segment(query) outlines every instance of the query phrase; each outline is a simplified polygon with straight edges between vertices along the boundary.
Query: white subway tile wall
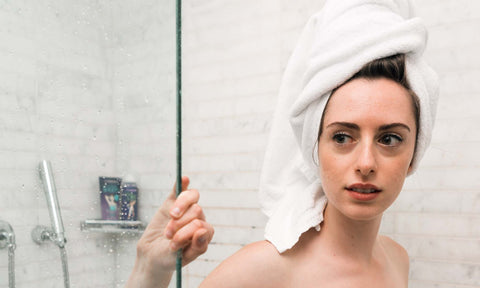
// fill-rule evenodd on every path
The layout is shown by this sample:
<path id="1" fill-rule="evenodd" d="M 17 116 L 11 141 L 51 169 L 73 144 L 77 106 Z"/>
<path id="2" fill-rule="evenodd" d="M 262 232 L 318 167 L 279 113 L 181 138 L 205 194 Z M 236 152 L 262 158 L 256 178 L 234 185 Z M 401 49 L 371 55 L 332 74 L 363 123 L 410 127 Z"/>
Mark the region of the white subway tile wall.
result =
<path id="1" fill-rule="evenodd" d="M 202 194 L 201 200 L 208 218 L 216 226 L 216 234 L 208 252 L 197 261 L 188 267 L 189 287 L 197 287 L 203 278 L 219 263 L 238 248 L 252 241 L 262 239 L 262 232 L 266 219 L 259 212 L 258 201 L 255 196 L 264 150 L 283 70 L 303 26 L 311 14 L 320 9 L 324 1 L 233 1 L 186 1 L 184 5 L 184 30 L 185 127 L 185 168 Z M 405 188 L 393 206 L 385 213 L 381 231 L 399 241 L 409 252 L 411 260 L 410 287 L 458 287 L 471 288 L 480 286 L 480 149 L 480 131 L 477 126 L 480 121 L 478 109 L 480 89 L 480 56 L 477 52 L 480 46 L 480 3 L 473 1 L 429 1 L 417 1 L 417 12 L 425 21 L 430 32 L 429 45 L 425 53 L 427 59 L 439 74 L 441 86 L 441 95 L 432 145 L 418 172 L 407 180 Z"/>
<path id="2" fill-rule="evenodd" d="M 174 1 L 32 1 L 0 1 L 0 169 L 4 188 L 0 194 L 0 219 L 11 223 L 17 235 L 16 265 L 17 287 L 62 287 L 62 274 L 59 253 L 52 245 L 37 246 L 30 239 L 30 230 L 37 224 L 49 225 L 50 220 L 36 169 L 40 160 L 46 158 L 52 161 L 68 240 L 67 247 L 72 287 L 122 287 L 134 262 L 136 238 L 80 232 L 79 222 L 100 216 L 97 176 L 133 176 L 140 188 L 140 217 L 147 223 L 173 185 L 175 177 L 175 76 Z M 224 259 L 248 243 L 262 239 L 266 217 L 260 212 L 257 194 L 260 169 L 283 70 L 303 26 L 310 15 L 321 8 L 325 1 L 249 0 L 183 0 L 183 160 L 184 174 L 190 176 L 193 187 L 199 189 L 207 218 L 215 227 L 216 233 L 208 252 L 184 269 L 184 287 L 197 287 L 204 277 Z M 411 261 L 410 287 L 471 288 L 480 286 L 480 133 L 480 114 L 475 104 L 480 104 L 480 57 L 477 52 L 480 45 L 480 2 L 463 0 L 417 1 L 418 14 L 425 20 L 430 32 L 429 45 L 425 53 L 427 59 L 440 75 L 441 95 L 432 145 L 416 174 L 407 179 L 404 189 L 395 203 L 384 215 L 381 231 L 399 241 L 409 252 Z M 0 249 L 0 287 L 7 286 L 7 253 Z"/>

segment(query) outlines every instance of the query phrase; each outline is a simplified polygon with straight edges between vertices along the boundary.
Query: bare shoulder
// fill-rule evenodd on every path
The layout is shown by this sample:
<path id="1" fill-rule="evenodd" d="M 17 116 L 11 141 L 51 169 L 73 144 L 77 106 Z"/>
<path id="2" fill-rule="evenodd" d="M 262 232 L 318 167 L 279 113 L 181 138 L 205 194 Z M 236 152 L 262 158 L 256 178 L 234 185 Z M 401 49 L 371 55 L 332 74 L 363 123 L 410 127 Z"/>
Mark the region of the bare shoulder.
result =
<path id="1" fill-rule="evenodd" d="M 281 261 L 282 256 L 277 251 L 275 247 L 267 241 L 260 241 L 247 245 L 221 263 L 204 281 L 200 286 L 201 288 L 212 287 L 281 287 L 282 277 L 285 277 L 285 273 L 283 261 Z"/>
<path id="2" fill-rule="evenodd" d="M 395 265 L 399 269 L 400 269 L 405 276 L 408 277 L 409 267 L 409 257 L 407 252 L 404 247 L 403 247 L 398 243 L 389 237 L 387 236 L 381 235 L 380 240 L 384 248 L 390 259 L 392 259 Z"/>

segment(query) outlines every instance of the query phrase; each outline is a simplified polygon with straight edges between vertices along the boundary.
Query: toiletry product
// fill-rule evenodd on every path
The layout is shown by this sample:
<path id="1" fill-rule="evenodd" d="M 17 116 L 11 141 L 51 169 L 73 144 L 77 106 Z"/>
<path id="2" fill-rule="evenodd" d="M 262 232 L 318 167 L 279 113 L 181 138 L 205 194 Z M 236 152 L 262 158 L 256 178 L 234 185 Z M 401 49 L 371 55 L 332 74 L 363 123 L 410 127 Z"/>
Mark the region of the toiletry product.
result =
<path id="1" fill-rule="evenodd" d="M 121 192 L 121 203 L 120 220 L 137 220 L 138 210 L 138 188 L 135 182 L 123 182 Z"/>
<path id="2" fill-rule="evenodd" d="M 100 195 L 101 206 L 102 218 L 104 220 L 119 220 L 120 201 L 121 183 L 122 179 L 117 177 L 99 177 Z"/>

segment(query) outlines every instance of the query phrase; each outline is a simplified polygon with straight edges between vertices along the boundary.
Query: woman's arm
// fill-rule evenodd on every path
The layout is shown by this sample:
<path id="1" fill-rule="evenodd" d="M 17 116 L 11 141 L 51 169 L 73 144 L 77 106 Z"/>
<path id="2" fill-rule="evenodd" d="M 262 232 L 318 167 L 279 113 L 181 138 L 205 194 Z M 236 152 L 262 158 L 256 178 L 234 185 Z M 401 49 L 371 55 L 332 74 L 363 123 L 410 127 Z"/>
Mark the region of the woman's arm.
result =
<path id="1" fill-rule="evenodd" d="M 190 180 L 186 177 L 182 177 L 182 193 L 175 199 L 175 186 L 171 193 L 153 217 L 137 244 L 137 255 L 134 267 L 125 287 L 127 288 L 140 287 L 144 288 L 163 287 L 167 287 L 175 269 L 176 255 L 176 250 L 183 249 L 183 258 L 182 264 L 185 265 L 189 263 L 205 252 L 214 234 L 214 230 L 212 226 L 206 222 L 204 214 L 200 206 L 198 205 L 199 195 L 198 191 L 193 189 L 187 190 Z"/>

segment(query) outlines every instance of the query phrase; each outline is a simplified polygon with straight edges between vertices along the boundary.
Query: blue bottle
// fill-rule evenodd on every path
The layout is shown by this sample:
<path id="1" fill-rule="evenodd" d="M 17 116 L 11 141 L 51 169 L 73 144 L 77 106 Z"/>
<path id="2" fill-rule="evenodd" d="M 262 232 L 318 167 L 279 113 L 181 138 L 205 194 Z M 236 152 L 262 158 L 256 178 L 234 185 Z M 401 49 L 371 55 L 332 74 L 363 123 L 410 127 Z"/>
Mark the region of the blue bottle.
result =
<path id="1" fill-rule="evenodd" d="M 135 182 L 123 182 L 121 190 L 121 203 L 120 220 L 129 220 L 134 221 L 138 219 L 138 188 Z"/>

